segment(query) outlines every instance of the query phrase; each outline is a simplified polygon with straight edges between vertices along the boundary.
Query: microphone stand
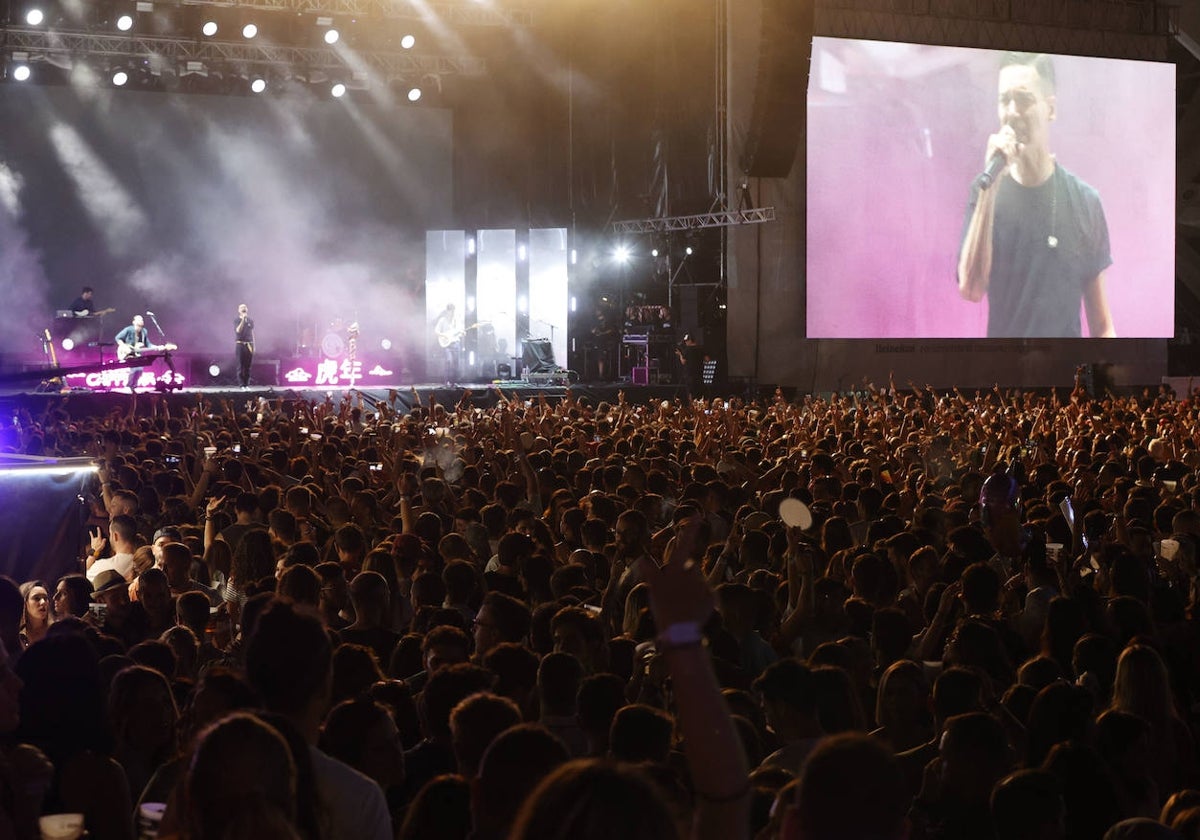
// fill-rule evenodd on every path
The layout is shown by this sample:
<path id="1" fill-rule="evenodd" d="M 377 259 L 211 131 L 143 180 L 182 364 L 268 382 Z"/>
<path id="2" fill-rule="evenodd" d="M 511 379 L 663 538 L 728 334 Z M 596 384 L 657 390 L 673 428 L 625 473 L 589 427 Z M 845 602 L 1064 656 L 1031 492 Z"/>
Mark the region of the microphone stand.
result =
<path id="1" fill-rule="evenodd" d="M 164 350 L 163 356 L 171 376 L 166 390 L 172 390 L 175 386 L 175 376 L 176 374 L 170 350 Z M 158 332 L 164 345 L 169 343 L 166 334 L 157 320 L 155 314 L 147 310 L 146 314 L 150 317 L 151 321 Z"/>
<path id="2" fill-rule="evenodd" d="M 154 314 L 154 313 L 147 311 L 147 314 L 150 318 L 153 324 L 158 331 L 160 336 L 163 340 L 163 343 L 167 343 L 165 333 L 161 327 Z"/>

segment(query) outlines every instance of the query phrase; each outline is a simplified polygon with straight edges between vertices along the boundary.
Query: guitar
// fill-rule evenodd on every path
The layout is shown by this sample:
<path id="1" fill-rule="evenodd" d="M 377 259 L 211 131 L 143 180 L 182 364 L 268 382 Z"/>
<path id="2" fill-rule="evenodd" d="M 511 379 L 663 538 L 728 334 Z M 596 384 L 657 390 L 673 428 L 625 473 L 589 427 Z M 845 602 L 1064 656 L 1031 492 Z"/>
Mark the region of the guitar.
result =
<path id="1" fill-rule="evenodd" d="M 440 347 L 444 349 L 449 347 L 464 336 L 468 332 L 489 323 L 490 322 L 479 322 L 464 329 L 457 329 L 446 332 L 440 332 L 436 333 L 437 340 Z"/>
<path id="2" fill-rule="evenodd" d="M 132 356 L 139 356 L 146 352 L 170 352 L 178 349 L 177 345 L 168 343 L 163 345 L 133 345 L 123 342 L 118 341 L 117 358 L 119 362 L 123 362 Z"/>

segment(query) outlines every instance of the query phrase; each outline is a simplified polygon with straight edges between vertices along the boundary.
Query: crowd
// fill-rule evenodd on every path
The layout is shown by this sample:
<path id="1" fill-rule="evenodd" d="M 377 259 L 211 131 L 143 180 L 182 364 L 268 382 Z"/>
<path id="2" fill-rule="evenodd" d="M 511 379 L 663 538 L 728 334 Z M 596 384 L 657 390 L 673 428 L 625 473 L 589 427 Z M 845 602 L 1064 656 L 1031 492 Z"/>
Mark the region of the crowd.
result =
<path id="1" fill-rule="evenodd" d="M 76 416 L 68 396 L 0 431 L 0 451 L 96 458 L 88 525 L 68 573 L 54 581 L 0 579 L 0 837 L 37 837 L 40 814 L 83 813 L 91 838 L 424 838 L 491 840 L 696 837 L 806 840 L 1200 838 L 1200 617 L 1196 570 L 1200 531 L 1200 404 L 1165 392 L 1095 399 L 1086 393 L 948 392 L 890 385 L 826 398 L 688 401 L 591 403 L 572 394 L 522 401 L 496 393 L 402 410 L 394 392 L 384 399 L 192 401 L 137 395 L 108 416 Z M 799 499 L 803 516 L 780 521 L 783 500 Z"/>

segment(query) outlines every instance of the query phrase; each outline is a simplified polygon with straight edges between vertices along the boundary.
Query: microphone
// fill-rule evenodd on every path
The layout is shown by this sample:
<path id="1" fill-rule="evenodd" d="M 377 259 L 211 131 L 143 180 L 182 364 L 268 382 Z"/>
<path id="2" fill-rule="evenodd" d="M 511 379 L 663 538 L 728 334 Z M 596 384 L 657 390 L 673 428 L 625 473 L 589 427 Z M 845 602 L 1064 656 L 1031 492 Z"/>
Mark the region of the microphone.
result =
<path id="1" fill-rule="evenodd" d="M 987 190 L 994 182 L 1008 164 L 1007 156 L 1001 151 L 997 150 L 990 159 L 985 170 L 978 178 L 978 183 L 981 190 Z"/>
<path id="2" fill-rule="evenodd" d="M 148 315 L 152 317 L 156 314 L 151 311 L 147 310 L 146 313 Z"/>

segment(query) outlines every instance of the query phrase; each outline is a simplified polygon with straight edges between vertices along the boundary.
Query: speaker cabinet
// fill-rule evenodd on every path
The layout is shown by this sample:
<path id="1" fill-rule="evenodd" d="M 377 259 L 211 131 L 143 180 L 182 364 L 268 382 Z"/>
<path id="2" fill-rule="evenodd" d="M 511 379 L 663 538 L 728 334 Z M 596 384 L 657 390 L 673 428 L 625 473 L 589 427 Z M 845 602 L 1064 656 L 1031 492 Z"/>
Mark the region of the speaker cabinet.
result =
<path id="1" fill-rule="evenodd" d="M 749 177 L 786 178 L 793 167 L 800 143 L 805 136 L 807 91 L 814 25 L 815 0 L 762 0 L 762 29 L 759 60 L 750 125 L 741 159 L 741 170 Z"/>

